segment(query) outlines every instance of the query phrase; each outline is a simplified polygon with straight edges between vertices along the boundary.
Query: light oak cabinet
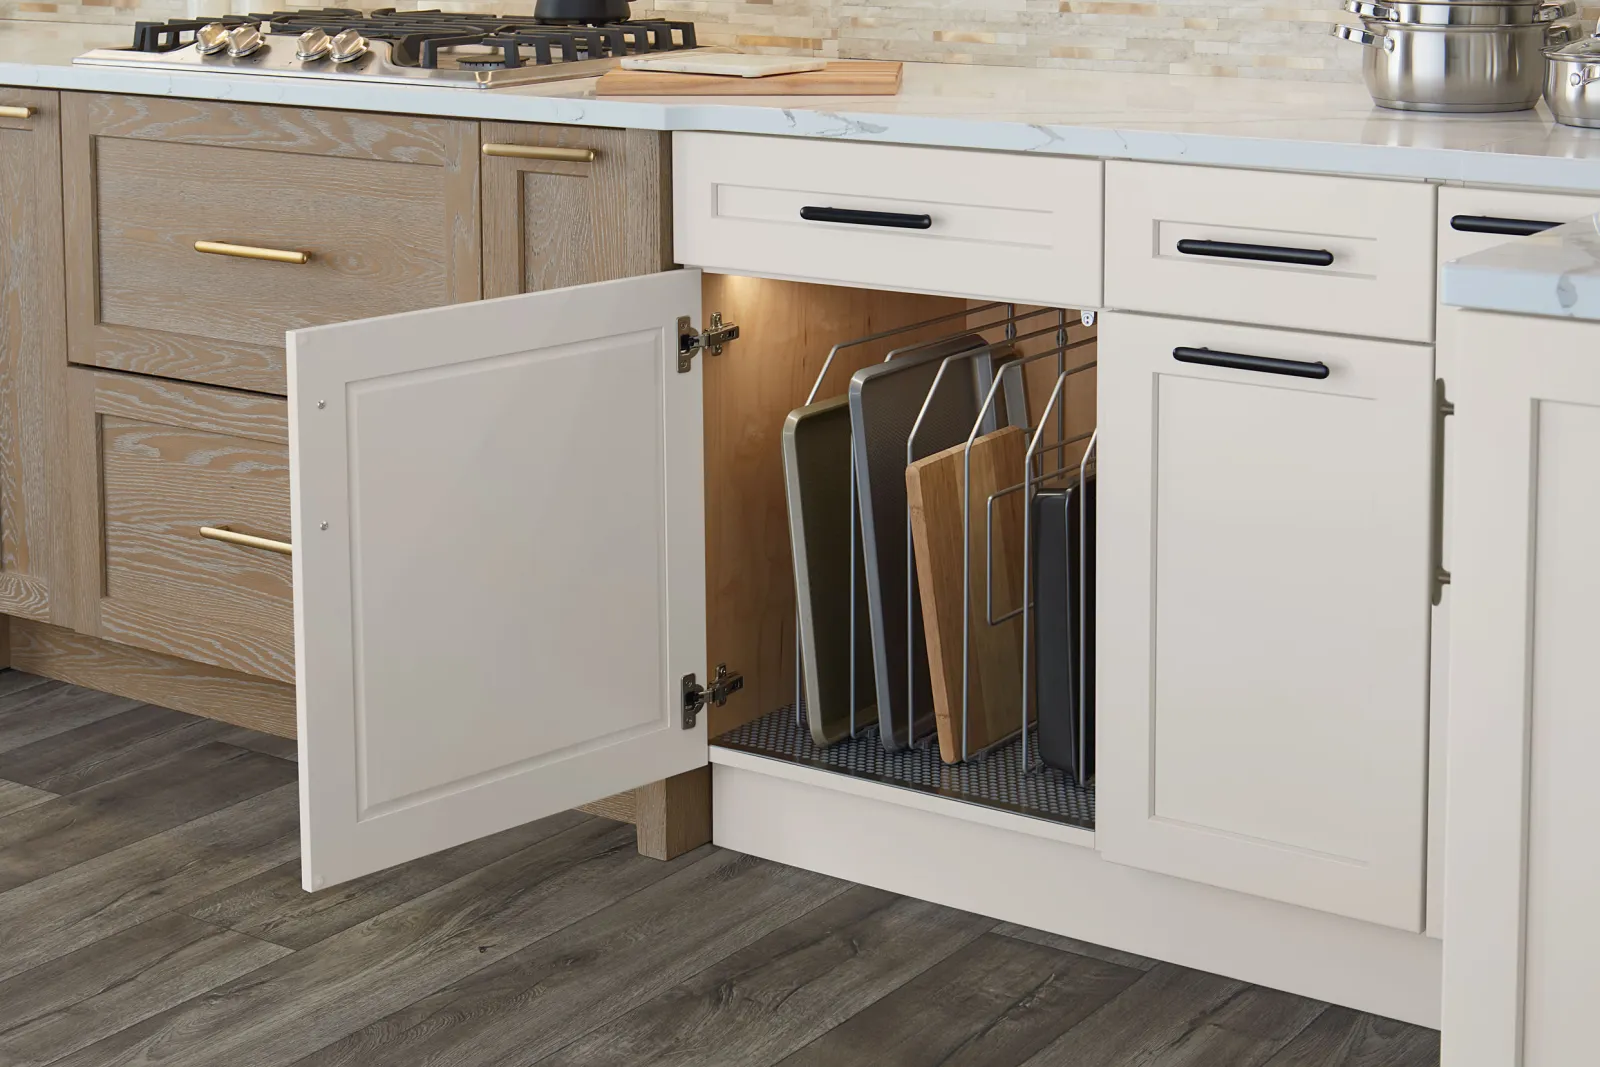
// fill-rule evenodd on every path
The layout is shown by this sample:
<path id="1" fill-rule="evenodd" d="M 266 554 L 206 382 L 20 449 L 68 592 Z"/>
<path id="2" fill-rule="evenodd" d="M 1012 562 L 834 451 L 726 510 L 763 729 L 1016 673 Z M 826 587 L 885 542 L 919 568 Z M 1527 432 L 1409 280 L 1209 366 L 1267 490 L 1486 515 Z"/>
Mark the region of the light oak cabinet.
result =
<path id="1" fill-rule="evenodd" d="M 1450 310 L 1443 317 L 1440 343 L 1454 355 L 1457 471 L 1472 472 L 1472 491 L 1455 493 L 1453 557 L 1457 575 L 1472 575 L 1453 589 L 1447 870 L 1443 1061 L 1451 1067 L 1555 1067 L 1593 1060 L 1592 1011 L 1600 995 L 1600 921 L 1596 909 L 1600 854 L 1593 846 L 1600 805 L 1593 766 L 1600 744 L 1600 672 L 1596 657 L 1600 576 L 1594 557 L 1600 538 L 1600 324 Z"/>
<path id="2" fill-rule="evenodd" d="M 69 613 L 65 594 L 67 561 L 61 551 L 65 474 L 66 336 L 64 331 L 58 94 L 0 88 L 0 105 L 26 110 L 26 116 L 0 117 L 0 613 L 43 622 L 62 622 Z"/>
<path id="3" fill-rule="evenodd" d="M 1421 930 L 1423 904 L 1431 541 L 1433 360 L 1428 347 L 1119 314 L 1102 320 L 1100 378 L 1097 845 L 1110 860 L 1408 930 Z"/>

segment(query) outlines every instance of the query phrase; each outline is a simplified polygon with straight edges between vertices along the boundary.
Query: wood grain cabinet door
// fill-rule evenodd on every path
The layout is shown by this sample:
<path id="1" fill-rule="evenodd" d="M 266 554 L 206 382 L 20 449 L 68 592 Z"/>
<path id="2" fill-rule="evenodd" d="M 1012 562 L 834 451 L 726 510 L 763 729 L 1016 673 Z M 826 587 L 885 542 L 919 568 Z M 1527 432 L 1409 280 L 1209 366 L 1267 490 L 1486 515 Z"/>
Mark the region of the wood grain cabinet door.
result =
<path id="1" fill-rule="evenodd" d="M 1433 352 L 1430 347 L 1110 313 L 1099 324 L 1098 844 L 1109 860 L 1416 932 L 1423 919 L 1432 536 Z"/>
<path id="2" fill-rule="evenodd" d="M 662 166 L 668 155 L 667 134 L 648 131 L 494 123 L 481 125 L 484 234 L 484 296 L 498 297 L 654 273 L 672 266 L 670 172 Z"/>
<path id="3" fill-rule="evenodd" d="M 1600 324 L 1446 309 L 1442 314 L 1440 341 L 1455 357 L 1457 480 L 1453 503 L 1451 706 L 1441 1059 L 1447 1067 L 1555 1067 L 1595 1061 L 1592 1015 L 1600 994 L 1600 850 L 1595 845 L 1600 816 L 1600 655 L 1600 567 Z"/>
<path id="4" fill-rule="evenodd" d="M 283 337 L 287 330 L 473 300 L 481 296 L 477 123 L 461 121 L 106 94 L 66 94 L 63 121 L 71 359 L 79 363 L 256 391 L 284 393 Z"/>
<path id="5" fill-rule="evenodd" d="M 682 692 L 688 675 L 707 682 L 702 356 L 680 371 L 678 320 L 700 321 L 701 274 L 670 272 L 294 332 L 288 344 L 303 881 L 313 890 L 707 764 L 706 714 L 685 727 Z"/>
<path id="6" fill-rule="evenodd" d="M 0 87 L 0 175 L 0 613 L 53 623 L 66 618 L 65 559 L 58 550 L 64 531 L 66 501 L 64 487 L 66 374 L 58 94 Z"/>

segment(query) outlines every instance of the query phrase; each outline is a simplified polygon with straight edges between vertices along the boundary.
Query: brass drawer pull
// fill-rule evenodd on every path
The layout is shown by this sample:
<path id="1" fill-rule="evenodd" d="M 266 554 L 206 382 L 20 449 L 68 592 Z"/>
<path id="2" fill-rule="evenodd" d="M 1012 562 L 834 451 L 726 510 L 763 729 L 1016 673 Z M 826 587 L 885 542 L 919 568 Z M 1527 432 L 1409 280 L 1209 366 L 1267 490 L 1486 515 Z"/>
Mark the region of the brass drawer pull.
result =
<path id="1" fill-rule="evenodd" d="M 482 147 L 482 155 L 490 157 L 500 157 L 521 159 L 585 163 L 594 163 L 597 157 L 596 150 L 589 148 L 570 148 L 491 143 L 485 143 Z"/>
<path id="2" fill-rule="evenodd" d="M 295 264 L 306 264 L 310 257 L 309 253 L 201 240 L 194 243 L 194 248 L 196 252 L 248 259 Z"/>
<path id="3" fill-rule="evenodd" d="M 33 117 L 36 113 L 34 108 L 27 106 L 0 106 L 0 118 L 13 119 L 27 119 Z"/>
<path id="4" fill-rule="evenodd" d="M 200 537 L 212 540 L 244 547 L 252 548 L 284 555 L 293 555 L 293 546 L 289 543 L 236 532 L 227 526 L 204 526 L 199 529 Z"/>

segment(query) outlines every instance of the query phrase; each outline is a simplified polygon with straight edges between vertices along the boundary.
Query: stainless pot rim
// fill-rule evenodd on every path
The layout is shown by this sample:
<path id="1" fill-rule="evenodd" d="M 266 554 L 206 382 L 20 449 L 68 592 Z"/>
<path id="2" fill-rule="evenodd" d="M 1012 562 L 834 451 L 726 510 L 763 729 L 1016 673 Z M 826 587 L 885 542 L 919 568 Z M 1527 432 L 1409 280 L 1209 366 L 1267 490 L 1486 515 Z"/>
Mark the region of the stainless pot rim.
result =
<path id="1" fill-rule="evenodd" d="M 1572 17 L 1578 12 L 1575 0 L 1343 0 L 1343 10 L 1367 20 L 1390 24 L 1434 26 L 1444 28 L 1467 27 L 1490 28 L 1550 23 Z"/>
<path id="2" fill-rule="evenodd" d="M 1369 31 L 1378 32 L 1393 30 L 1422 33 L 1465 34 L 1493 34 L 1511 32 L 1532 32 L 1547 33 L 1560 23 L 1539 22 L 1516 24 L 1491 25 L 1410 23 L 1389 21 L 1362 16 L 1361 22 Z"/>

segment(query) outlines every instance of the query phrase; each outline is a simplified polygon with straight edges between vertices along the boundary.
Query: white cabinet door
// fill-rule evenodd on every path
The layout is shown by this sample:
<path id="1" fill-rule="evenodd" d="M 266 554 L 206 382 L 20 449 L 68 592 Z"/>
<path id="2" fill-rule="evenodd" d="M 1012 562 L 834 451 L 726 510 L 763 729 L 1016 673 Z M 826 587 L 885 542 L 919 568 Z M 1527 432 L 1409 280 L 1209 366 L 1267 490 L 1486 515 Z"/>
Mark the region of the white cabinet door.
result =
<path id="1" fill-rule="evenodd" d="M 1099 333 L 1098 847 L 1113 861 L 1409 930 L 1421 929 L 1425 843 L 1432 427 L 1432 352 L 1429 347 L 1108 313 Z"/>
<path id="2" fill-rule="evenodd" d="M 1442 1061 L 1445 1067 L 1562 1067 L 1596 1062 L 1592 1020 L 1600 989 L 1600 852 L 1595 840 L 1600 821 L 1600 614 L 1600 568 L 1600 324 L 1452 310 L 1442 320 L 1441 340 L 1455 355 L 1457 487 L 1454 502 L 1449 815 L 1446 870 Z"/>
<path id="3" fill-rule="evenodd" d="M 705 672 L 703 481 L 700 358 L 689 373 L 677 372 L 678 318 L 700 323 L 700 273 L 686 270 L 291 332 L 288 343 L 303 882 L 321 888 L 707 763 L 705 724 L 682 727 L 681 681 Z"/>

